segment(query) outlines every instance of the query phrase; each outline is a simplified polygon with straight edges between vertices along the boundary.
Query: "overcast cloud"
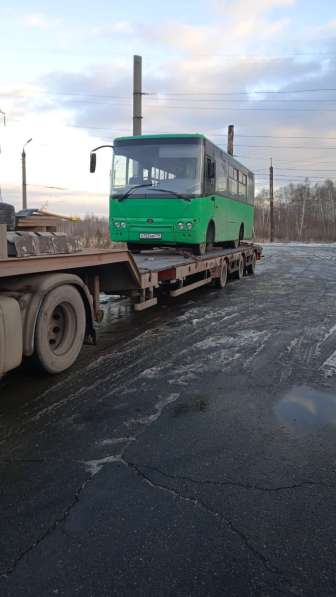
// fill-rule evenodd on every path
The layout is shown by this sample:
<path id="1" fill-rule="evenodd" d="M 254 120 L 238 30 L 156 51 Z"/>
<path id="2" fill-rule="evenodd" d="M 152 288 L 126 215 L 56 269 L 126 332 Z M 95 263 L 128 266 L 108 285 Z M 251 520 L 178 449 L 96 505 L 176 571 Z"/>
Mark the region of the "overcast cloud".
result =
<path id="1" fill-rule="evenodd" d="M 73 195 L 72 206 L 78 205 L 78 212 L 90 211 L 82 198 L 84 191 L 101 210 L 100 199 L 95 200 L 95 193 L 108 193 L 109 152 L 101 153 L 97 175 L 88 175 L 88 153 L 93 146 L 119 135 L 131 133 L 132 113 L 132 53 L 142 53 L 144 65 L 143 86 L 148 95 L 144 97 L 143 132 L 204 132 L 218 144 L 224 145 L 227 125 L 234 122 L 236 131 L 236 154 L 258 174 L 259 185 L 265 184 L 269 157 L 273 156 L 278 184 L 310 175 L 313 181 L 333 173 L 336 141 L 327 139 L 336 136 L 335 92 L 323 90 L 336 88 L 336 22 L 328 11 L 328 1 L 321 0 L 318 11 L 313 3 L 293 0 L 220 1 L 173 3 L 176 12 L 148 0 L 144 2 L 142 15 L 133 10 L 129 1 L 110 11 L 105 3 L 98 2 L 95 10 L 89 2 L 84 2 L 83 18 L 74 19 L 60 3 L 58 13 L 44 2 L 44 12 L 37 10 L 17 21 L 15 26 L 29 32 L 26 42 L 32 45 L 27 55 L 11 56 L 11 66 L 0 85 L 0 108 L 7 113 L 8 126 L 0 129 L 2 152 L 0 156 L 0 179 L 4 198 L 8 189 L 20 184 L 20 153 L 26 138 L 34 137 L 27 151 L 30 181 L 40 185 L 60 185 Z M 42 49 L 37 68 L 33 55 L 36 46 Z M 55 209 L 56 199 L 49 196 L 49 209 Z M 317 139 L 285 139 L 281 137 L 317 137 Z M 34 200 L 38 203 L 44 199 L 35 191 Z M 14 16 L 6 12 L 7 21 L 12 23 Z M 288 93 L 274 94 L 259 91 L 279 91 Z M 319 88 L 319 92 L 299 91 Z M 27 60 L 26 72 L 21 66 Z M 47 53 L 53 46 L 56 52 Z"/>

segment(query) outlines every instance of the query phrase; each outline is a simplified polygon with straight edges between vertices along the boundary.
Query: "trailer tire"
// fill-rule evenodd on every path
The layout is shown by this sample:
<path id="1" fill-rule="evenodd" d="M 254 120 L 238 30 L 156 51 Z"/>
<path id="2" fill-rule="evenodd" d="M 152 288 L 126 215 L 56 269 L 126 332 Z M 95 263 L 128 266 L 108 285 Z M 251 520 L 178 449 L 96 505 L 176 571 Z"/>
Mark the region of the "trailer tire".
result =
<path id="1" fill-rule="evenodd" d="M 221 289 L 225 288 L 226 284 L 227 284 L 228 274 L 228 269 L 227 262 L 223 261 L 221 268 L 220 276 L 219 277 L 215 279 L 215 287 Z"/>
<path id="2" fill-rule="evenodd" d="M 236 278 L 239 280 L 243 278 L 245 270 L 245 260 L 243 256 L 244 255 L 240 255 L 239 264 L 238 268 L 235 273 L 236 274 Z"/>
<path id="3" fill-rule="evenodd" d="M 251 259 L 251 263 L 246 267 L 246 270 L 247 274 L 252 275 L 256 274 L 255 273 L 256 267 L 256 253 L 254 252 Z"/>
<path id="4" fill-rule="evenodd" d="M 86 318 L 84 304 L 80 294 L 76 288 L 67 283 L 50 291 L 43 301 L 38 314 L 35 333 L 35 357 L 40 367 L 51 374 L 57 374 L 71 367 L 76 360 L 81 350 L 85 336 Z"/>
<path id="5" fill-rule="evenodd" d="M 0 203 L 0 224 L 4 224 L 7 226 L 8 230 L 14 230 L 15 228 L 16 221 L 15 214 L 15 209 L 13 205 L 5 203 Z"/>

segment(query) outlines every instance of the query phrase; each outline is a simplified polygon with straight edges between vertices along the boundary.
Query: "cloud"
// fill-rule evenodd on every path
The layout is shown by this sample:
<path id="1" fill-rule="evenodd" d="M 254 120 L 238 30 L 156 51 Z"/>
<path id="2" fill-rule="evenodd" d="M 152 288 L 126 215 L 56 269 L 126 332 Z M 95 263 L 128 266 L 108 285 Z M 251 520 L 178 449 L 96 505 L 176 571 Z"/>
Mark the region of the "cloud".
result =
<path id="1" fill-rule="evenodd" d="M 49 28 L 59 24 L 61 22 L 58 20 L 51 19 L 43 13 L 31 13 L 22 16 L 21 21 L 25 27 L 30 28 L 45 30 Z"/>
<path id="2" fill-rule="evenodd" d="M 297 3 L 297 0 L 253 0 L 253 2 L 250 0 L 214 0 L 214 3 L 218 11 L 223 14 L 239 19 L 249 17 L 258 17 L 263 14 L 270 12 L 274 8 L 293 6 Z"/>
<path id="3" fill-rule="evenodd" d="M 129 21 L 123 20 L 114 21 L 106 24 L 102 26 L 93 28 L 92 34 L 97 37 L 105 36 L 118 35 L 126 36 L 133 35 L 135 31 L 134 25 Z"/>

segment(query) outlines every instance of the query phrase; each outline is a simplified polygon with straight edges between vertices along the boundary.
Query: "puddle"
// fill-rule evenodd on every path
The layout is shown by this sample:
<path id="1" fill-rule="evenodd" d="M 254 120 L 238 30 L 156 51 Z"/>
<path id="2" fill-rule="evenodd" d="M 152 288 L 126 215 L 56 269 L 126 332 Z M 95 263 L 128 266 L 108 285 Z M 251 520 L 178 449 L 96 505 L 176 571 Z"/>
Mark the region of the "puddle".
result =
<path id="1" fill-rule="evenodd" d="M 322 391 L 305 386 L 294 386 L 282 399 L 275 408 L 275 412 L 280 421 L 287 426 L 300 431 L 308 431 L 314 428 L 329 425 L 336 426 L 336 394 Z"/>

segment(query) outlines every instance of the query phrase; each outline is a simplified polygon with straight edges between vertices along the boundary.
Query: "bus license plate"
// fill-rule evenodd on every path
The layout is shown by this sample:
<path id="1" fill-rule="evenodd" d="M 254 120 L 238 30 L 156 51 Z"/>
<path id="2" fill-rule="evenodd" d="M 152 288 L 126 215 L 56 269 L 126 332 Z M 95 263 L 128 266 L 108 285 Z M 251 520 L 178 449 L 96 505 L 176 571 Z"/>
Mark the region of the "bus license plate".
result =
<path id="1" fill-rule="evenodd" d="M 162 237 L 163 236 L 159 233 L 140 233 L 140 239 L 161 239 Z"/>

